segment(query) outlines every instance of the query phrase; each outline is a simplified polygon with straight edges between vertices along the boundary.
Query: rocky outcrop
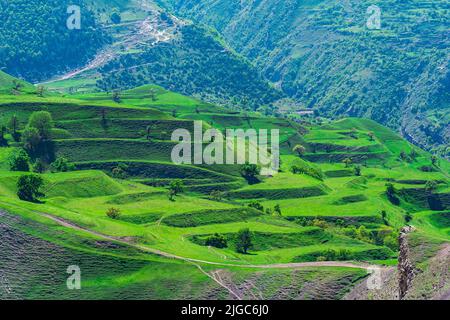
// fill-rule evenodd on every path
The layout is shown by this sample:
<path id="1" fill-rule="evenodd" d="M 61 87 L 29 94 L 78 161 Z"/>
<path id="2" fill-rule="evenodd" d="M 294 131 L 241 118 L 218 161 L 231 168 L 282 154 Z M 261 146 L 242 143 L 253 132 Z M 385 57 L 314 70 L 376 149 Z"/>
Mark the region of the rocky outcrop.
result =
<path id="1" fill-rule="evenodd" d="M 399 299 L 402 300 L 406 295 L 408 291 L 417 272 L 410 259 L 410 250 L 409 248 L 407 234 L 415 230 L 413 227 L 408 226 L 401 229 L 399 237 L 399 249 L 400 249 L 398 261 L 399 290 Z"/>

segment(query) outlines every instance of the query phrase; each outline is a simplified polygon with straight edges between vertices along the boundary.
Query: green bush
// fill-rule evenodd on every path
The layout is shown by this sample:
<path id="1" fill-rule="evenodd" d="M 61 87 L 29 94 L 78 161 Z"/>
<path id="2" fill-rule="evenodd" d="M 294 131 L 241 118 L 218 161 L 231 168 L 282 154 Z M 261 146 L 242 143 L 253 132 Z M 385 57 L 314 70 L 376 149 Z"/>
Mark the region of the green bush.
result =
<path id="1" fill-rule="evenodd" d="M 11 155 L 9 162 L 11 172 L 12 171 L 21 171 L 26 172 L 30 171 L 30 164 L 29 166 L 30 159 L 26 151 L 22 149 L 18 150 L 20 151 L 17 151 Z"/>
<path id="2" fill-rule="evenodd" d="M 226 248 L 227 246 L 227 241 L 225 237 L 224 236 L 217 233 L 207 238 L 205 244 L 208 246 L 210 246 L 218 248 Z"/>
<path id="3" fill-rule="evenodd" d="M 17 183 L 17 190 L 18 188 L 17 194 L 19 198 L 24 201 L 34 202 L 38 202 L 38 198 L 46 196 L 41 192 L 39 190 L 42 186 L 44 182 L 40 176 L 31 174 L 32 175 L 25 175 L 20 177 Z"/>

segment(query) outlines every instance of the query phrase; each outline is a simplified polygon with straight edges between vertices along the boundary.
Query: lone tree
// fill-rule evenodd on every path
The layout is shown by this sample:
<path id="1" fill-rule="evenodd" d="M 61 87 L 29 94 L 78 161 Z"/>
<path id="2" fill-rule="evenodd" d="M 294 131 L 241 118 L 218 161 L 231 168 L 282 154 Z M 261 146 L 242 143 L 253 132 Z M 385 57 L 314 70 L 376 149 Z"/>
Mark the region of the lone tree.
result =
<path id="1" fill-rule="evenodd" d="M 46 196 L 41 192 L 39 190 L 42 186 L 44 182 L 42 178 L 37 175 L 32 174 L 30 175 L 24 175 L 20 177 L 17 183 L 17 190 L 18 188 L 17 194 L 19 198 L 24 201 L 34 202 L 38 202 L 38 199 Z"/>
<path id="2" fill-rule="evenodd" d="M 121 212 L 120 214 L 120 210 L 116 208 L 112 208 L 108 209 L 106 213 L 107 217 L 111 218 L 112 219 L 116 219 L 120 218 Z"/>
<path id="3" fill-rule="evenodd" d="M 156 95 L 157 92 L 155 88 L 150 88 L 149 91 L 149 96 L 152 101 L 156 101 L 157 100 Z"/>
<path id="4" fill-rule="evenodd" d="M 52 117 L 50 113 L 46 111 L 36 111 L 38 112 L 33 112 L 31 116 L 30 117 L 27 127 L 31 127 L 37 129 L 42 140 L 47 140 L 51 138 L 51 131 L 53 128 L 53 121 Z"/>
<path id="5" fill-rule="evenodd" d="M 299 144 L 298 143 L 295 147 L 294 145 L 293 152 L 296 152 L 298 155 L 300 157 L 304 155 L 306 151 L 306 148 L 303 146 Z"/>
<path id="6" fill-rule="evenodd" d="M 282 216 L 282 213 L 281 208 L 279 204 L 276 204 L 274 208 L 274 213 L 279 216 Z"/>
<path id="7" fill-rule="evenodd" d="M 237 233 L 236 238 L 236 251 L 239 253 L 247 254 L 248 250 L 253 247 L 252 240 L 252 236 L 250 230 L 247 228 L 243 229 L 242 229 Z"/>
<path id="8" fill-rule="evenodd" d="M 344 163 L 346 168 L 349 168 L 352 163 L 352 160 L 350 158 L 346 158 L 343 160 L 343 164 Z"/>
<path id="9" fill-rule="evenodd" d="M 183 192 L 184 186 L 182 181 L 178 179 L 171 182 L 169 188 L 169 198 L 172 202 L 174 199 L 174 197 Z"/>
<path id="10" fill-rule="evenodd" d="M 250 183 L 254 183 L 258 182 L 258 180 L 256 176 L 260 173 L 260 168 L 255 164 L 251 164 L 247 162 L 247 163 L 241 166 L 240 171 L 241 175 Z"/>
<path id="11" fill-rule="evenodd" d="M 373 132 L 371 131 L 369 132 L 368 133 L 369 139 L 370 141 L 374 141 L 375 136 Z"/>

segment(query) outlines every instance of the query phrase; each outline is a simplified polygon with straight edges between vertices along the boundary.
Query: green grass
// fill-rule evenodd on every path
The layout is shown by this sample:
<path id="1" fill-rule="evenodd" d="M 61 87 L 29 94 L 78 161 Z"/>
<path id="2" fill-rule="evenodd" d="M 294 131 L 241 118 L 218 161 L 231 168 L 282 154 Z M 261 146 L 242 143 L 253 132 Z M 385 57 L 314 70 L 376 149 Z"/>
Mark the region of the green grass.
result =
<path id="1" fill-rule="evenodd" d="M 20 202 L 16 194 L 17 178 L 25 173 L 9 171 L 8 157 L 19 145 L 6 135 L 10 147 L 0 147 L 0 207 L 33 223 L 21 231 L 60 247 L 83 252 L 80 262 L 88 266 L 98 258 L 99 264 L 86 279 L 86 297 L 114 298 L 118 289 L 128 297 L 176 298 L 187 292 L 194 298 L 203 297 L 201 290 L 214 287 L 204 275 L 187 263 L 144 254 L 135 248 L 103 242 L 91 235 L 59 226 L 36 213 L 44 212 L 92 231 L 187 258 L 240 265 L 290 263 L 328 259 L 372 261 L 391 264 L 396 254 L 385 246 L 344 236 L 343 227 L 364 226 L 373 233 L 385 228 L 395 233 L 404 225 L 406 212 L 413 215 L 412 225 L 429 238 L 448 242 L 450 235 L 448 222 L 449 164 L 443 159 L 433 172 L 422 172 L 419 167 L 430 164 L 430 155 L 406 142 L 390 130 L 369 120 L 350 118 L 323 125 L 299 125 L 288 120 L 263 117 L 255 113 L 244 115 L 231 110 L 222 110 L 208 104 L 153 86 L 146 86 L 123 92 L 121 103 L 115 103 L 107 93 L 88 93 L 64 98 L 56 94 L 42 98 L 30 95 L 16 96 L 0 95 L 0 109 L 4 123 L 15 113 L 19 118 L 22 130 L 32 111 L 49 110 L 55 121 L 54 137 L 56 155 L 66 157 L 76 164 L 77 171 L 62 173 L 44 173 L 43 203 Z M 171 132 L 178 127 L 192 130 L 192 120 L 205 120 L 205 127 L 232 128 L 280 129 L 282 145 L 282 171 L 272 177 L 259 177 L 260 183 L 249 184 L 241 177 L 239 165 L 176 165 L 171 162 L 171 151 L 176 142 L 170 141 Z M 235 251 L 236 233 L 243 228 L 249 228 L 253 236 L 254 246 L 246 256 Z M 431 210 L 423 188 L 430 179 L 439 183 L 436 193 L 445 206 L 437 211 Z M 205 238 L 216 233 L 224 234 L 228 241 L 228 248 L 218 249 L 205 246 Z M 336 268 L 327 271 L 331 278 L 350 283 L 359 277 Z M 170 200 L 167 188 L 174 179 L 182 179 L 185 183 L 184 192 Z M 293 174 L 290 169 L 293 164 L 323 172 L 323 177 L 315 178 L 305 174 Z M 385 195 L 387 182 L 394 183 L 401 201 L 399 205 L 392 204 Z M 254 269 L 223 267 L 237 279 L 254 275 Z M 419 153 L 413 162 L 402 161 L 399 156 L 401 151 L 410 152 L 413 148 Z M 113 179 L 112 170 L 119 165 L 126 165 L 122 179 Z M 300 157 L 291 151 L 298 142 L 306 147 L 307 153 Z M 121 211 L 118 219 L 110 219 L 105 213 L 113 207 Z M 285 277 L 281 270 L 264 270 L 283 284 L 279 277 Z M 247 206 L 257 200 L 264 208 L 264 213 Z M 275 216 L 265 211 L 279 205 L 282 216 Z M 173 280 L 172 287 L 181 291 L 175 295 L 163 284 Z M 309 225 L 318 220 L 326 221 L 324 229 Z M 350 156 L 354 162 L 347 168 L 341 161 Z M 221 200 L 210 196 L 211 192 L 222 190 Z M 354 163 L 361 165 L 361 176 L 355 176 Z M 37 286 L 28 296 L 33 298 L 41 287 Z M 146 139 L 147 127 L 151 127 L 150 140 Z M 374 132 L 374 140 L 369 139 L 368 131 Z M 150 88 L 155 92 L 155 99 L 150 98 Z M 306 277 L 318 278 L 313 271 Z M 386 211 L 386 222 L 382 218 L 382 211 Z M 148 288 L 149 293 L 135 293 Z M 97 285 L 100 293 L 93 293 Z M 206 270 L 216 270 L 205 265 Z"/>

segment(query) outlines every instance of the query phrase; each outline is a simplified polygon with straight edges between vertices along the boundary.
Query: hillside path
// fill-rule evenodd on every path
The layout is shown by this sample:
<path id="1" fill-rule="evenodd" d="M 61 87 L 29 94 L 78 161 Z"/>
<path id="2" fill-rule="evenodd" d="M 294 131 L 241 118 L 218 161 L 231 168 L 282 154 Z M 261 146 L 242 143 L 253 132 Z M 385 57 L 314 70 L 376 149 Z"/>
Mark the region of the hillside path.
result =
<path id="1" fill-rule="evenodd" d="M 278 269 L 296 268 L 319 267 L 344 267 L 362 269 L 366 269 L 373 267 L 382 267 L 379 265 L 373 265 L 366 263 L 358 262 L 336 261 L 289 263 L 270 264 L 262 265 L 240 264 L 223 263 L 190 258 L 183 257 L 179 256 L 143 245 L 135 244 L 125 239 L 107 235 L 82 227 L 58 217 L 45 213 L 34 211 L 34 212 L 55 222 L 62 226 L 76 230 L 86 232 L 92 235 L 102 238 L 102 239 L 112 241 L 136 248 L 142 251 L 169 258 L 186 261 L 187 262 L 226 267 L 254 268 L 265 269 L 273 268 Z"/>

